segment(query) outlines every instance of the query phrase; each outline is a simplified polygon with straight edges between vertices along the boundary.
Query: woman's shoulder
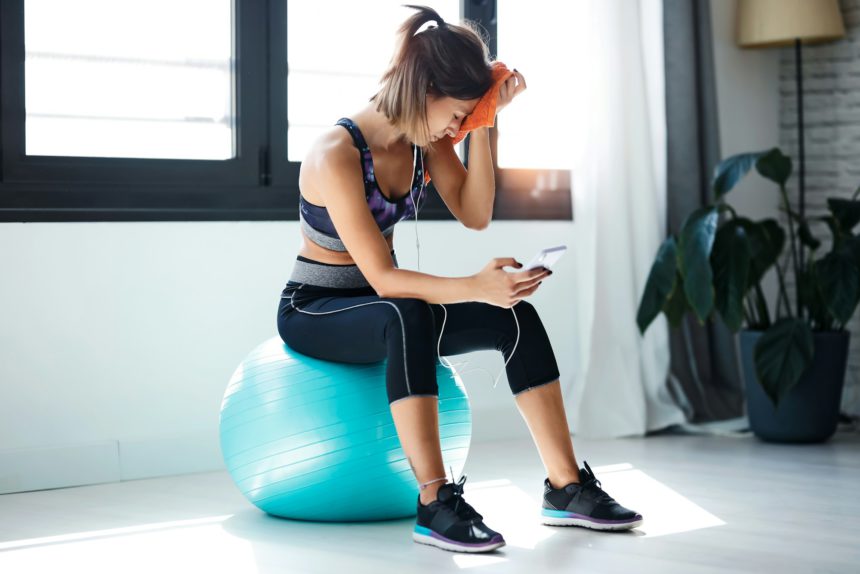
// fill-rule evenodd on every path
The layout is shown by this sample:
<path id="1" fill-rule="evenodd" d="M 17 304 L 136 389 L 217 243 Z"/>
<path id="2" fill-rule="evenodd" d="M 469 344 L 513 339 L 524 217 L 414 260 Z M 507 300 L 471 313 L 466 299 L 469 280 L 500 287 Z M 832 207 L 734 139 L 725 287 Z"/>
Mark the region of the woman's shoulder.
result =
<path id="1" fill-rule="evenodd" d="M 321 131 L 312 142 L 306 154 L 302 164 L 313 170 L 340 163 L 345 160 L 350 161 L 358 158 L 358 150 L 355 146 L 349 132 L 339 125 L 332 125 Z"/>
<path id="2" fill-rule="evenodd" d="M 323 174 L 331 174 L 331 170 L 336 170 L 340 173 L 355 171 L 356 176 L 361 177 L 362 169 L 358 150 L 355 146 L 349 132 L 340 125 L 333 125 L 326 128 L 314 138 L 300 166 L 299 177 L 299 189 L 305 200 L 315 205 L 325 207 L 325 202 L 318 188 Z"/>

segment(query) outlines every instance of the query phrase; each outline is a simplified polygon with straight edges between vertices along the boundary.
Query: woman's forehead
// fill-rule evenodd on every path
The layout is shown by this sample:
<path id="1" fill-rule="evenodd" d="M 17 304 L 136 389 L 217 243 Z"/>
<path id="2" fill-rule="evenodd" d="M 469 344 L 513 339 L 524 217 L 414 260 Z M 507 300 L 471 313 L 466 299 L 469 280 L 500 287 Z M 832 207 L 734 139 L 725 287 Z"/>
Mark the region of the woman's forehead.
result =
<path id="1" fill-rule="evenodd" d="M 448 102 L 450 106 L 454 109 L 463 113 L 468 113 L 472 111 L 480 99 L 465 100 L 461 100 L 453 98 L 449 98 L 450 102 Z"/>

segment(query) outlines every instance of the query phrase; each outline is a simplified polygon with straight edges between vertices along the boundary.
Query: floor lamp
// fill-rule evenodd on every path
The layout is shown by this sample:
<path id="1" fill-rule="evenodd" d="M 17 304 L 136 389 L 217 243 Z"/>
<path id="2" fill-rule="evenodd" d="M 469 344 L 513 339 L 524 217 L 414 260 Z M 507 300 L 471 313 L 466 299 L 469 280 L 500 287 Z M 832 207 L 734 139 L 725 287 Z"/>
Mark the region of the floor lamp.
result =
<path id="1" fill-rule="evenodd" d="M 801 44 L 812 44 L 830 41 L 843 37 L 845 33 L 838 0 L 738 0 L 736 30 L 738 45 L 743 48 L 763 48 L 795 45 L 795 56 L 797 97 L 799 164 L 799 215 L 804 218 L 805 194 L 805 163 L 803 121 L 802 59 Z M 801 248 L 799 260 L 800 269 L 804 269 L 803 252 Z"/>

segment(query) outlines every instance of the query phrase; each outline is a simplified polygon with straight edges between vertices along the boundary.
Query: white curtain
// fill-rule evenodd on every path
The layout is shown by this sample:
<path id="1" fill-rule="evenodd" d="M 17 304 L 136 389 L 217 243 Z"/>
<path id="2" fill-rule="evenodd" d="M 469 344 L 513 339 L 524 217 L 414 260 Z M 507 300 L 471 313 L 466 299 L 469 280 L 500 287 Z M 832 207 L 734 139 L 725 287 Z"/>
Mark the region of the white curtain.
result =
<path id="1" fill-rule="evenodd" d="M 569 245 L 574 256 L 578 352 L 577 371 L 564 390 L 570 426 L 574 435 L 603 438 L 639 435 L 685 421 L 685 417 L 668 393 L 669 353 L 668 324 L 662 313 L 642 337 L 635 322 L 638 304 L 655 255 L 666 234 L 665 118 L 661 0 L 583 0 L 588 6 L 587 15 L 573 23 L 571 68 L 577 76 L 581 104 L 570 110 L 575 116 L 573 185 L 574 203 L 573 233 Z"/>

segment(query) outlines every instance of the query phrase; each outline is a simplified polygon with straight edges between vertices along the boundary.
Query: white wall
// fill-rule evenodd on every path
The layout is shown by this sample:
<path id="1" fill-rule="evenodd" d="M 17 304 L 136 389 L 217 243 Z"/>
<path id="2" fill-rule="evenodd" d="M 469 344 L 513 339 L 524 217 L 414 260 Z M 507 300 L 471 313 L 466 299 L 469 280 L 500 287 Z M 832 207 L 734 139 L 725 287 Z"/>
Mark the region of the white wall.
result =
<path id="1" fill-rule="evenodd" d="M 275 319 L 279 296 L 299 247 L 298 222 L 12 223 L 0 225 L 0 436 L 0 493 L 222 468 L 216 435 L 220 403 L 227 381 L 238 364 L 255 345 L 277 334 Z M 419 222 L 422 271 L 451 277 L 476 273 L 491 257 L 508 256 L 526 260 L 540 247 L 566 242 L 572 222 L 495 222 L 483 232 L 469 230 L 454 222 Z M 464 380 L 472 400 L 474 440 L 528 435 L 503 375 L 494 391 L 490 383 L 503 366 L 501 355 L 493 350 L 455 357 L 472 361 L 460 371 L 481 366 L 490 372 L 464 372 Z M 573 249 L 531 300 L 541 311 L 564 378 L 573 376 L 574 310 L 571 304 Z M 414 222 L 399 225 L 394 244 L 401 267 L 416 269 Z"/>

